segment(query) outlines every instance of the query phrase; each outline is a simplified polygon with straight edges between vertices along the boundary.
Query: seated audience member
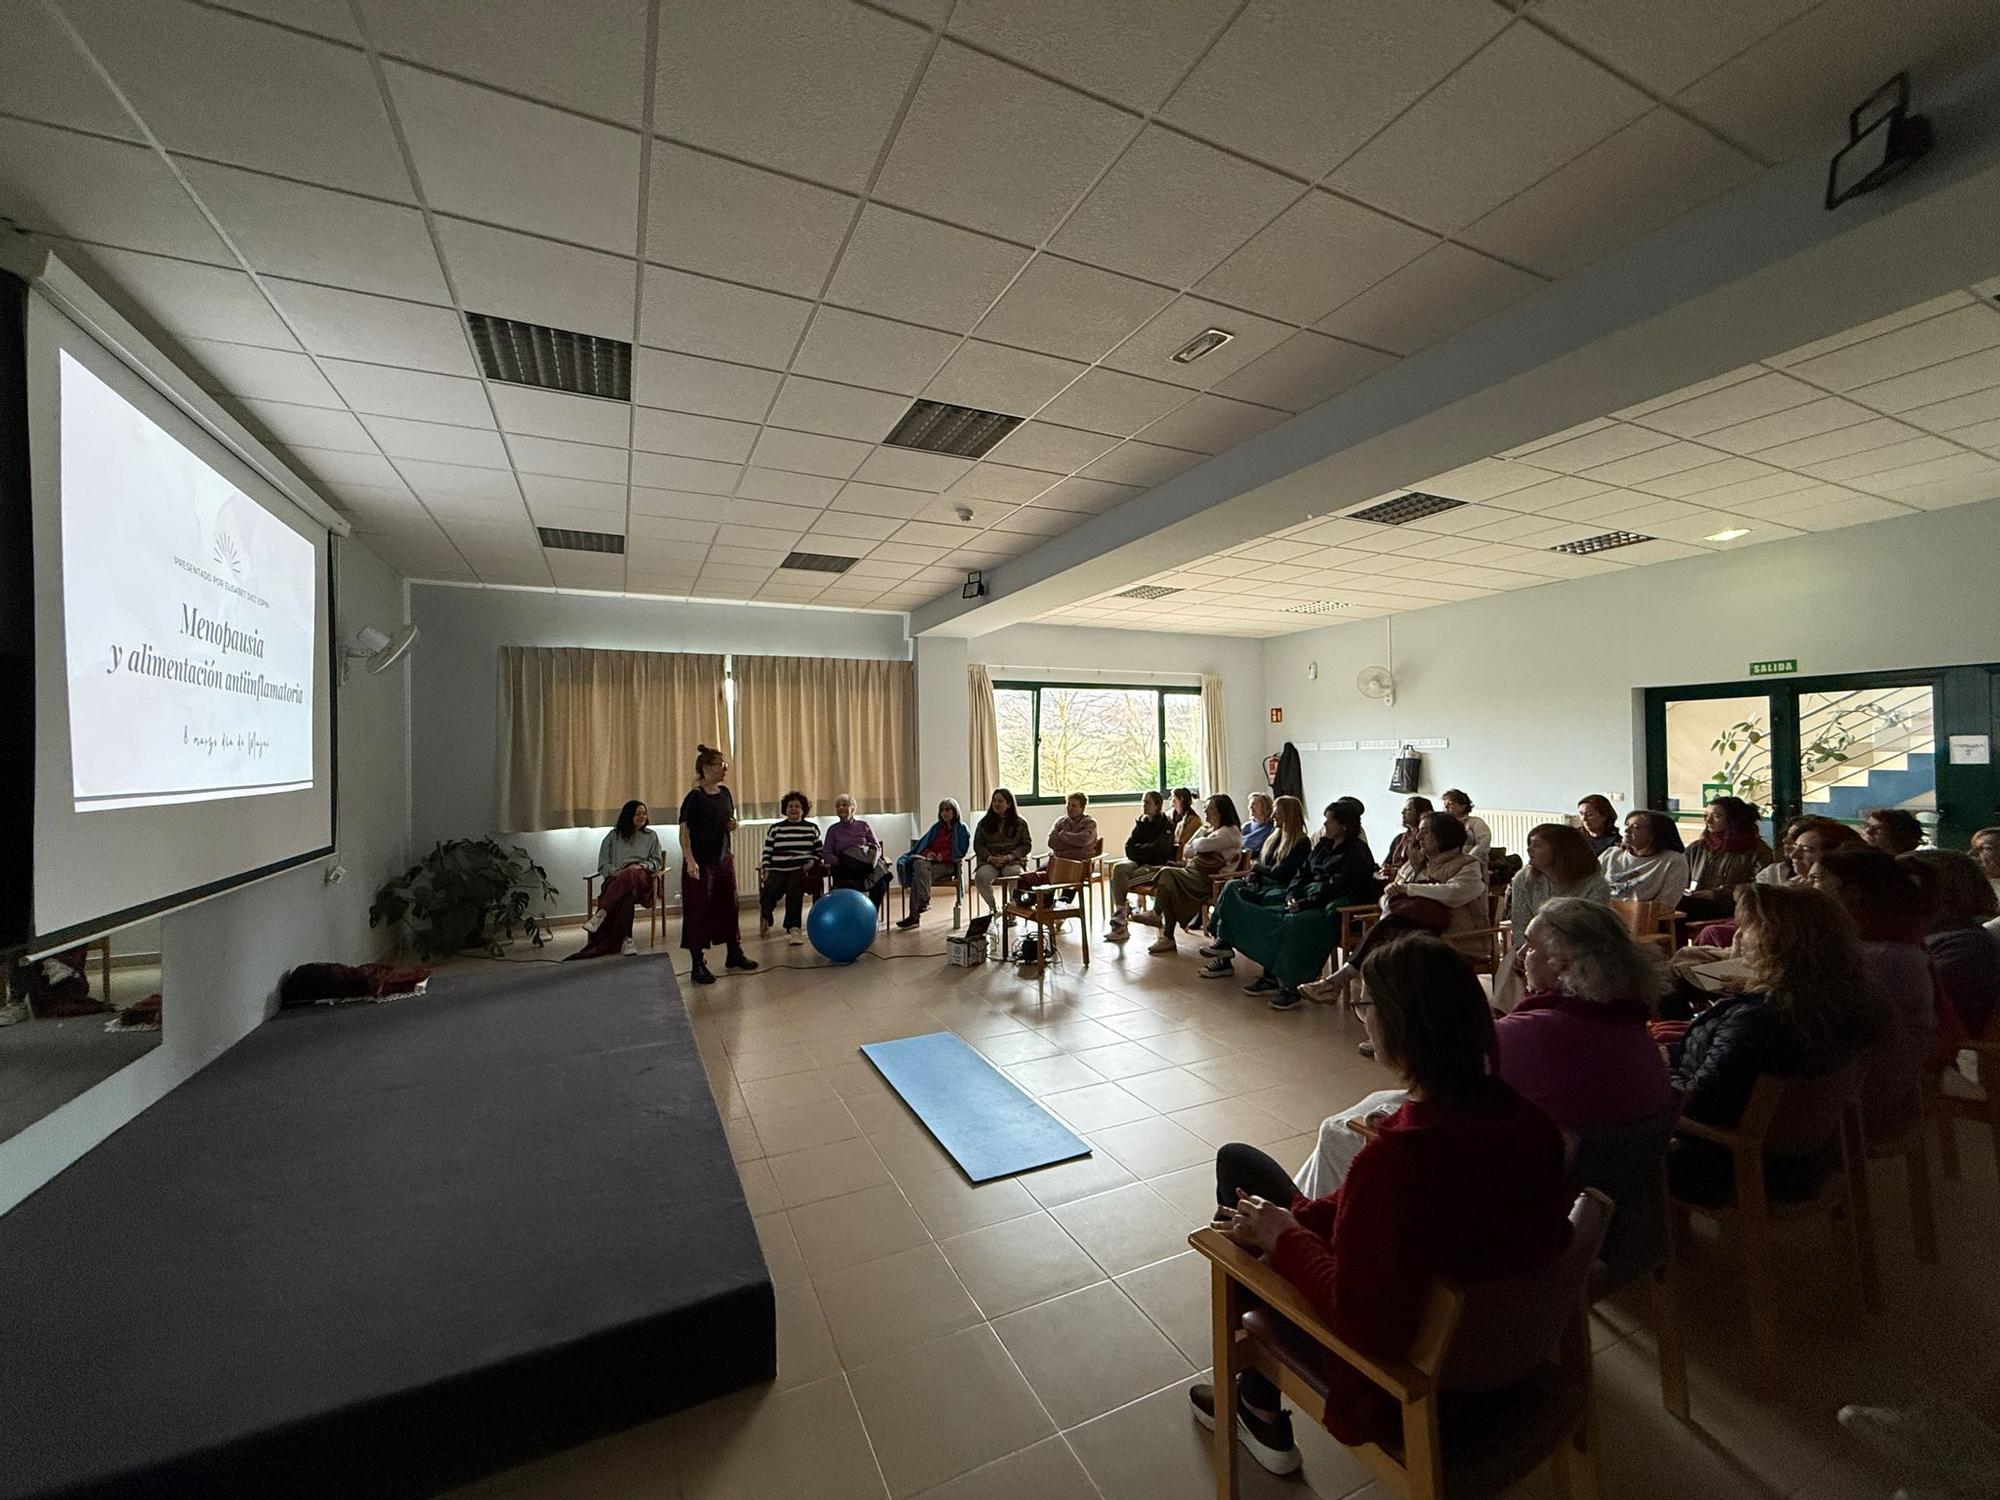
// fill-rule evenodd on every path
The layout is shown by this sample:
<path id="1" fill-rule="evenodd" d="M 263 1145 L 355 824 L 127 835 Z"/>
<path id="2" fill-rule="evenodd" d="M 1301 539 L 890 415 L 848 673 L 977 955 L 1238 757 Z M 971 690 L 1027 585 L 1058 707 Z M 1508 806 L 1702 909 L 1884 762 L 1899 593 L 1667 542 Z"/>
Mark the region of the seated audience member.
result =
<path id="1" fill-rule="evenodd" d="M 1101 840 L 1096 821 L 1087 815 L 1088 797 L 1082 793 L 1070 793 L 1065 800 L 1065 813 L 1051 827 L 1048 837 L 1049 857 L 1025 870 L 1015 884 L 1016 893 L 1045 885 L 1048 859 L 1064 859 L 1089 864 L 1100 850 Z"/>
<path id="2" fill-rule="evenodd" d="M 1774 863 L 1759 870 L 1754 878 L 1757 883 L 1772 884 L 1804 883 L 1801 874 L 1792 862 L 1798 834 L 1817 819 L 1814 815 L 1802 815 L 1790 819 L 1781 829 L 1777 848 L 1778 858 Z"/>
<path id="3" fill-rule="evenodd" d="M 1923 941 L 1935 899 L 1932 874 L 1922 862 L 1897 859 L 1856 839 L 1852 846 L 1831 851 L 1815 861 L 1808 878 L 1811 885 L 1833 898 L 1847 914 L 1859 938 L 1865 986 L 1875 1007 L 1881 1037 L 1870 1051 L 1861 1099 L 1865 1130 L 1870 1143 L 1898 1141 L 1921 1124 L 1923 1076 L 1949 1065 L 1963 1039 L 1956 1015 L 1941 997 Z"/>
<path id="4" fill-rule="evenodd" d="M 1578 813 L 1582 831 L 1589 842 L 1595 855 L 1600 855 L 1620 842 L 1619 820 L 1609 799 L 1600 794 L 1589 794 L 1578 801 Z"/>
<path id="5" fill-rule="evenodd" d="M 1758 872 L 1754 883 L 1781 885 L 1809 885 L 1816 862 L 1828 852 L 1849 847 L 1865 847 L 1860 835 L 1849 826 L 1824 817 L 1809 816 L 1793 821 L 1797 827 L 1790 839 L 1787 854 L 1776 863 Z M 1707 923 L 1694 933 L 1692 941 L 1695 947 L 1727 949 L 1732 946 L 1736 923 L 1733 918 Z"/>
<path id="6" fill-rule="evenodd" d="M 1183 858 L 1189 841 L 1203 829 L 1204 821 L 1196 806 L 1196 794 L 1190 787 L 1172 788 L 1169 815 L 1174 824 L 1176 844 L 1176 860 Z"/>
<path id="7" fill-rule="evenodd" d="M 1456 818 L 1464 825 L 1466 832 L 1466 853 L 1484 864 L 1488 863 L 1491 854 L 1492 838 L 1490 829 L 1484 820 L 1473 815 L 1473 804 L 1467 793 L 1455 788 L 1444 792 L 1441 797 L 1442 809 Z"/>
<path id="8" fill-rule="evenodd" d="M 1173 821 L 1163 812 L 1163 796 L 1154 790 L 1144 793 L 1141 812 L 1124 846 L 1125 858 L 1115 863 L 1110 873 L 1111 922 L 1106 941 L 1123 942 L 1129 937 L 1130 887 L 1152 881 L 1160 869 L 1175 861 L 1180 853 Z"/>
<path id="9" fill-rule="evenodd" d="M 1419 830 L 1423 819 L 1435 810 L 1428 797 L 1413 796 L 1407 799 L 1401 811 L 1401 830 L 1392 840 L 1379 873 L 1379 878 L 1385 882 L 1394 879 L 1397 872 L 1417 851 Z"/>
<path id="10" fill-rule="evenodd" d="M 1971 858 L 1955 851 L 1923 849 L 1905 857 L 1922 863 L 1934 878 L 1935 902 L 1925 943 L 1945 995 L 1968 1038 L 1983 1038 L 2000 1002 L 2000 933 L 1987 925 L 1997 916 L 1994 889 Z"/>
<path id="11" fill-rule="evenodd" d="M 774 913 L 781 898 L 785 905 L 784 931 L 790 944 L 803 944 L 802 905 L 809 873 L 820 860 L 822 842 L 818 827 L 809 821 L 810 801 L 801 790 L 787 791 L 781 803 L 782 818 L 768 827 L 761 860 L 765 877 L 760 890 L 761 930 L 767 933 L 773 925 Z"/>
<path id="12" fill-rule="evenodd" d="M 1274 803 L 1271 795 L 1264 792 L 1252 793 L 1248 803 L 1249 816 L 1242 829 L 1244 850 L 1254 857 L 1260 854 L 1273 829 Z"/>
<path id="13" fill-rule="evenodd" d="M 1624 841 L 1601 854 L 1599 862 L 1607 881 L 1611 899 L 1641 901 L 1671 908 L 1678 903 L 1688 886 L 1688 861 L 1674 820 L 1663 812 L 1641 809 L 1626 815 Z"/>
<path id="14" fill-rule="evenodd" d="M 1610 887 L 1583 833 L 1565 823 L 1551 823 L 1533 826 L 1527 837 L 1527 859 L 1507 888 L 1504 917 L 1516 935 L 1524 934 L 1544 902 L 1559 897 L 1572 897 L 1605 905 L 1611 900 Z M 1509 964 L 1494 977 L 1494 1005 L 1503 1010 L 1510 1010 L 1523 993 L 1520 969 Z"/>
<path id="15" fill-rule="evenodd" d="M 1337 907 L 1372 904 L 1380 895 L 1375 862 L 1361 827 L 1362 803 L 1344 797 L 1326 807 L 1321 833 L 1290 883 L 1281 886 L 1255 868 L 1250 879 L 1226 884 L 1212 925 L 1216 941 L 1201 951 L 1212 961 L 1200 971 L 1202 977 L 1220 978 L 1233 974 L 1233 960 L 1238 950 L 1260 965 L 1264 972 L 1245 988 L 1247 993 L 1267 995 L 1272 1009 L 1292 1009 L 1303 1000 L 1298 987 L 1323 968 L 1338 942 Z M 1284 804 L 1296 799 L 1280 798 L 1279 817 L 1286 817 Z"/>
<path id="16" fill-rule="evenodd" d="M 1997 900 L 2000 900 L 2000 827 L 1990 827 L 1976 831 L 1969 842 L 1968 853 L 1992 886 Z"/>
<path id="17" fill-rule="evenodd" d="M 880 912 L 894 875 L 883 856 L 880 843 L 870 824 L 856 816 L 856 803 L 851 795 L 844 793 L 835 798 L 835 821 L 826 831 L 823 842 L 823 857 L 828 867 L 830 882 L 835 889 L 855 889 L 863 891 Z"/>
<path id="18" fill-rule="evenodd" d="M 1154 880 L 1154 909 L 1160 919 L 1162 933 L 1147 952 L 1166 955 L 1177 951 L 1174 936 L 1177 927 L 1191 925 L 1212 894 L 1214 877 L 1229 873 L 1238 867 L 1243 848 L 1240 817 L 1230 796 L 1218 793 L 1204 803 L 1204 828 L 1183 846 L 1183 864 L 1162 869 Z"/>
<path id="19" fill-rule="evenodd" d="M 1813 1079 L 1845 1067 L 1880 1034 L 1874 1006 L 1866 992 L 1859 946 L 1851 922 L 1831 897 L 1810 888 L 1744 884 L 1738 891 L 1737 956 L 1750 966 L 1752 977 L 1742 993 L 1723 996 L 1688 1023 L 1662 1023 L 1655 1031 L 1667 1038 L 1669 1068 L 1684 1094 L 1684 1117 L 1725 1130 L 1735 1127 L 1761 1075 Z M 1724 1202 L 1731 1192 L 1733 1166 L 1728 1152 L 1712 1143 L 1677 1136 L 1669 1155 L 1670 1184 L 1676 1194 L 1699 1201 Z M 1795 1155 L 1766 1157 L 1766 1184 L 1773 1198 L 1800 1198 L 1814 1193 L 1838 1154 L 1823 1147 Z"/>
<path id="20" fill-rule="evenodd" d="M 1217 1152 L 1217 1228 L 1238 1244 L 1260 1252 L 1341 1339 L 1372 1358 L 1406 1359 L 1434 1279 L 1483 1282 L 1523 1275 L 1551 1262 L 1569 1245 L 1569 1191 L 1563 1136 L 1546 1114 L 1496 1075 L 1494 1022 L 1482 991 L 1464 957 L 1435 939 L 1416 935 L 1380 947 L 1367 960 L 1362 1016 L 1383 1060 L 1402 1077 L 1405 1097 L 1353 1159 L 1337 1194 L 1315 1197 L 1298 1191 L 1284 1167 L 1256 1147 L 1231 1142 Z M 1238 1431 L 1260 1465 L 1275 1473 L 1294 1472 L 1300 1461 L 1279 1392 L 1264 1376 L 1248 1371 L 1234 1393 L 1222 1393 L 1221 1420 L 1239 1419 Z M 1401 1442 L 1397 1406 L 1343 1361 L 1328 1358 L 1326 1425 L 1342 1443 Z M 1212 1430 L 1219 1399 L 1212 1386 L 1198 1383 L 1189 1390 L 1195 1419 Z"/>
<path id="21" fill-rule="evenodd" d="M 1022 876 L 1032 849 L 1032 836 L 1010 790 L 1002 787 L 993 793 L 988 809 L 974 830 L 972 843 L 975 861 L 974 884 L 987 909 L 968 925 L 967 935 L 975 940 L 984 937 L 999 907 L 994 884 L 1004 878 Z"/>
<path id="22" fill-rule="evenodd" d="M 1635 939 L 1615 913 L 1599 903 L 1558 896 L 1544 905 L 1515 946 L 1510 964 L 1521 972 L 1524 997 L 1514 1011 L 1495 1020 L 1499 1077 L 1569 1133 L 1654 1119 L 1669 1112 L 1677 1102 L 1659 1048 L 1646 1029 L 1664 978 L 1658 950 Z M 1298 1173 L 1299 1190 L 1311 1198 L 1337 1189 L 1365 1139 L 1348 1127 L 1349 1120 L 1391 1112 L 1403 1102 L 1402 1090 L 1379 1091 L 1321 1124 L 1315 1152 Z"/>
<path id="23" fill-rule="evenodd" d="M 1861 836 L 1868 844 L 1897 856 L 1914 852 L 1920 848 L 1924 837 L 1922 825 L 1914 815 L 1900 808 L 1886 808 L 1867 811 Z"/>
<path id="24" fill-rule="evenodd" d="M 659 837 L 651 827 L 647 803 L 634 799 L 623 805 L 614 826 L 601 842 L 597 873 L 602 884 L 596 909 L 583 925 L 588 939 L 575 958 L 592 958 L 616 952 L 636 953 L 636 943 L 632 936 L 636 905 L 651 907 L 656 897 L 656 881 L 664 863 Z"/>
<path id="25" fill-rule="evenodd" d="M 913 842 L 911 849 L 897 860 L 896 869 L 902 884 L 909 890 L 909 913 L 898 922 L 899 928 L 915 928 L 929 905 L 932 890 L 937 883 L 954 884 L 970 845 L 970 834 L 955 798 L 945 798 L 938 804 L 936 819 L 926 833 Z"/>
<path id="26" fill-rule="evenodd" d="M 1757 872 L 1777 859 L 1759 833 L 1759 810 L 1753 805 L 1732 795 L 1711 800 L 1705 812 L 1703 835 L 1688 852 L 1691 890 L 1681 898 L 1680 909 L 1693 921 L 1720 920 L 1732 915 L 1736 887 L 1754 881 Z"/>
<path id="27" fill-rule="evenodd" d="M 1383 913 L 1339 969 L 1326 979 L 1300 987 L 1305 997 L 1325 1004 L 1338 998 L 1357 975 L 1363 958 L 1376 947 L 1401 935 L 1429 931 L 1450 939 L 1453 934 L 1485 927 L 1490 914 L 1485 868 L 1466 851 L 1464 826 L 1449 813 L 1430 813 L 1421 820 L 1416 850 L 1383 892 L 1381 902 Z"/>

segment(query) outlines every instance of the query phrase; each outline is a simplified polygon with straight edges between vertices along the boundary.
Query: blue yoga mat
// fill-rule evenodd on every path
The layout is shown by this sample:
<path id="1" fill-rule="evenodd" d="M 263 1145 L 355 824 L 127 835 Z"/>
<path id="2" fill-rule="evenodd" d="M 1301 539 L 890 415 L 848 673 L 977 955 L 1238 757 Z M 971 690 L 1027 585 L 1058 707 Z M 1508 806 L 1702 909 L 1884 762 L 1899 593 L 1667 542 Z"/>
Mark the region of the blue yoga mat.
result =
<path id="1" fill-rule="evenodd" d="M 1091 1148 L 954 1033 L 941 1032 L 865 1045 L 860 1049 L 975 1184 L 1090 1154 Z"/>

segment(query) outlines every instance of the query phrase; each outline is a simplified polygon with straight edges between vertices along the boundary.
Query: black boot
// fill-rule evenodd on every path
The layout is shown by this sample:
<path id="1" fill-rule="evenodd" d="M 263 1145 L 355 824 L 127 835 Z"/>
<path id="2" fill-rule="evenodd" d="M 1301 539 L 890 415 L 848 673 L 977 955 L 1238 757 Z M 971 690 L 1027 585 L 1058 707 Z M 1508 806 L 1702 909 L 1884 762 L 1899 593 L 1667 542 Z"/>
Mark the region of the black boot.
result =
<path id="1" fill-rule="evenodd" d="M 759 966 L 756 962 L 748 958 L 740 946 L 731 945 L 727 950 L 726 969 L 747 972 L 756 970 Z"/>
<path id="2" fill-rule="evenodd" d="M 715 977 L 706 964 L 705 952 L 697 951 L 693 954 L 690 977 L 694 983 L 704 985 L 715 983 Z"/>

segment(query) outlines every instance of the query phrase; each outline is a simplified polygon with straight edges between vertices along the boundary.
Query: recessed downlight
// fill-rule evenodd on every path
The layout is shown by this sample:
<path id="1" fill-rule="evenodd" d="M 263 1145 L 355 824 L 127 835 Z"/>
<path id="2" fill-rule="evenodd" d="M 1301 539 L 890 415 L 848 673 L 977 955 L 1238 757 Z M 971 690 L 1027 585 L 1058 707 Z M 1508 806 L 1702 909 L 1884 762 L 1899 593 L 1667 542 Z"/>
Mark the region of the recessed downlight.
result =
<path id="1" fill-rule="evenodd" d="M 1734 541 L 1750 534 L 1750 528 L 1730 528 L 1708 536 L 1703 539 L 1710 542 L 1723 543 Z"/>
<path id="2" fill-rule="evenodd" d="M 1173 354 L 1170 359 L 1175 363 L 1190 364 L 1233 340 L 1235 335 L 1229 331 L 1216 328 L 1210 328 L 1205 330 Z"/>

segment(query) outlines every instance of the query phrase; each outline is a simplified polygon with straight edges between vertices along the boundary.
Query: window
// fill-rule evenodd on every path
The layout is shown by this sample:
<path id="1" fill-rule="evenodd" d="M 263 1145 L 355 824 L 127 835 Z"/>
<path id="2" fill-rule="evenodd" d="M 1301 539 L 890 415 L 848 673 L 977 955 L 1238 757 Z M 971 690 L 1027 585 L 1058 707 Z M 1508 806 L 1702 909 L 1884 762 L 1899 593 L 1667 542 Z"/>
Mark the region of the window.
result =
<path id="1" fill-rule="evenodd" d="M 1070 792 L 1083 792 L 1094 798 L 1136 798 L 1146 791 L 1198 785 L 1203 758 L 1203 716 L 1199 689 L 1106 684 L 995 682 L 994 687 L 1001 778 L 1022 803 L 1059 803 Z"/>

